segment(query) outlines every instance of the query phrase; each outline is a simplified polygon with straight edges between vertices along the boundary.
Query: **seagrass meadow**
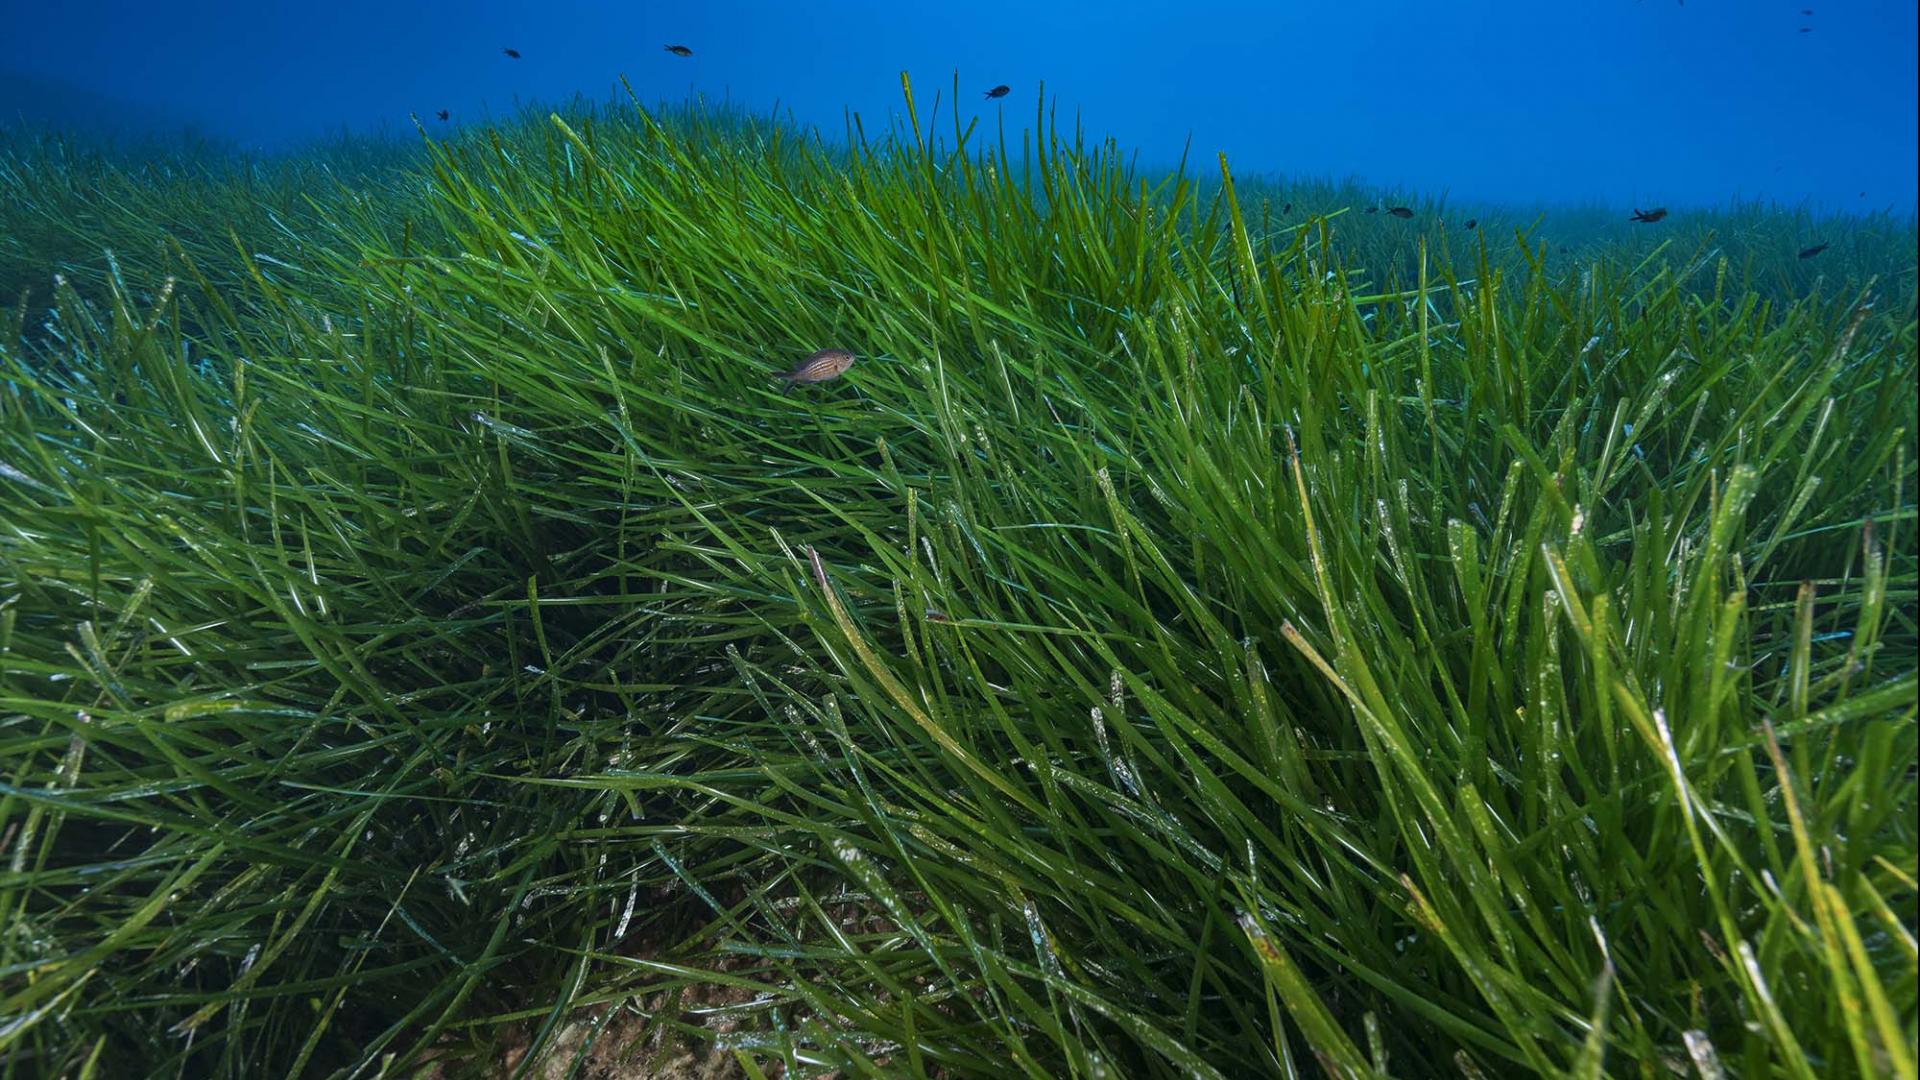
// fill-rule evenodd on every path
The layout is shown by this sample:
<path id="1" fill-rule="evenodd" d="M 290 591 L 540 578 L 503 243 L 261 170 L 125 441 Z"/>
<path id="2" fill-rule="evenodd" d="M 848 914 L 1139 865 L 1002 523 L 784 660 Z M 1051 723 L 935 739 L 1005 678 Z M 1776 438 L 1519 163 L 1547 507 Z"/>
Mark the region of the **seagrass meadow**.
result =
<path id="1" fill-rule="evenodd" d="M 122 153 L 16 133 L 0 155 L 0 1074 L 7 1076 L 1823 1077 L 1916 1075 L 1916 230 L 1911 215 L 1839 216 L 1765 205 L 1681 209 L 1654 226 L 1612 210 L 1475 207 L 1339 182 L 1240 177 L 1209 156 L 1163 174 L 1036 111 L 989 132 L 910 92 L 895 123 L 828 141 L 783 121 L 711 108 L 571 105 L 404 146 L 346 142 L 283 158 Z M 783 393 L 775 373 L 829 346 L 859 355 L 846 376 Z"/>

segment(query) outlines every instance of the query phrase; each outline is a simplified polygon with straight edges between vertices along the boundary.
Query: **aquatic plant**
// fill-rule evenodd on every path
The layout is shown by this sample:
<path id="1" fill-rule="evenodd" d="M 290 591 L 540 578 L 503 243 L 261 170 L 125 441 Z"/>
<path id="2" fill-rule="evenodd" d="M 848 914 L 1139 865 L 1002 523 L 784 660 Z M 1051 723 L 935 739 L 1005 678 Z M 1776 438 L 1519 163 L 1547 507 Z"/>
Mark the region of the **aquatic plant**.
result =
<path id="1" fill-rule="evenodd" d="M 217 164 L 169 185 L 136 168 L 15 150 L 0 170 L 10 281 L 40 290 L 4 329 L 0 397 L 0 1044 L 11 1074 L 394 1075 L 422 1066 L 481 1072 L 553 1053 L 634 1071 L 692 1040 L 735 1054 L 745 1075 L 1455 1075 L 1914 1075 L 1916 290 L 1912 220 L 1824 221 L 1821 263 L 1798 261 L 1805 215 L 1750 207 L 1638 227 L 1594 221 L 1562 257 L 1535 224 L 1481 209 L 1475 234 L 1341 211 L 1374 201 L 1359 189 L 1148 174 L 1051 121 L 985 135 L 909 98 L 898 126 L 835 148 L 781 123 L 696 110 L 568 110 L 426 144 L 414 164 L 260 187 Z M 846 377 L 785 398 L 772 374 L 829 344 L 862 355 Z M 1288 200 L 1294 222 L 1252 212 Z"/>

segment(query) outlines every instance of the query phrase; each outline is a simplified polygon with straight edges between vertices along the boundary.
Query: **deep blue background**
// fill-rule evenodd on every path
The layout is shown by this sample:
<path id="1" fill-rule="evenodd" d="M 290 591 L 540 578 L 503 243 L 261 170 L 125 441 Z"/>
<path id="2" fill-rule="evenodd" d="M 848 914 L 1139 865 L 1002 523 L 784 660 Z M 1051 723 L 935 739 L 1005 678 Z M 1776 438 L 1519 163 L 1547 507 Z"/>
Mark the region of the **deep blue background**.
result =
<path id="1" fill-rule="evenodd" d="M 1711 204 L 1742 196 L 1911 214 L 1916 200 L 1916 3 L 1819 0 L 1522 0 L 1444 3 L 1049 3 L 1032 0 L 588 3 L 243 3 L 232 0 L 2 0 L 0 68 L 121 98 L 129 115 L 159 113 L 252 146 L 282 146 L 334 130 L 410 132 L 408 114 L 450 108 L 457 123 L 511 110 L 515 101 L 607 96 L 623 73 L 648 103 L 700 93 L 762 110 L 778 103 L 837 139 L 845 106 L 863 113 L 870 133 L 901 105 L 898 74 L 908 69 L 924 104 L 960 71 L 963 109 L 997 113 L 979 91 L 1004 81 L 1010 129 L 1030 126 L 1041 79 L 1068 124 L 1077 111 L 1091 135 L 1112 134 L 1149 164 L 1171 164 L 1189 135 L 1202 168 L 1224 149 L 1239 171 L 1361 178 L 1421 194 L 1536 202 Z M 661 47 L 685 42 L 697 55 L 677 60 Z"/>

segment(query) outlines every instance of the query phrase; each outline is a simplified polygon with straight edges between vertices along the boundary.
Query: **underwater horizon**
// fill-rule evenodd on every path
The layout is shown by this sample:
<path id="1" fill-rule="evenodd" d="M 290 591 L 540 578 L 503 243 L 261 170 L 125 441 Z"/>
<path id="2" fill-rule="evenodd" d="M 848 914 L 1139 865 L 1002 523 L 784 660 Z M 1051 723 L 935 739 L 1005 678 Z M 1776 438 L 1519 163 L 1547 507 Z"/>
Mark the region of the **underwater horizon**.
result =
<path id="1" fill-rule="evenodd" d="M 108 3 L 9 12 L 16 47 L 0 72 L 0 1059 L 5 1077 L 963 1078 L 1920 1077 L 1920 280 L 1913 5 L 1479 5 L 885 8 L 863 4 L 265 8 L 218 1 L 165 8 Z"/>
<path id="2" fill-rule="evenodd" d="M 492 0 L 455 9 L 349 0 L 326 11 L 212 0 L 162 6 L 115 3 L 21 6 L 6 18 L 12 47 L 0 64 L 0 127 L 25 123 L 134 135 L 193 135 L 249 155 L 291 153 L 342 135 L 411 139 L 415 116 L 430 128 L 496 125 L 532 103 L 625 96 L 624 82 L 645 102 L 705 102 L 841 137 L 849 110 L 880 130 L 899 114 L 898 73 L 907 72 L 928 100 L 955 78 L 963 89 L 943 106 L 965 120 L 1025 122 L 1043 87 L 1061 122 L 1119 141 L 1148 170 L 1172 169 L 1183 156 L 1228 153 L 1245 173 L 1348 179 L 1385 189 L 1518 206 L 1768 203 L 1825 211 L 1912 214 L 1920 182 L 1915 5 L 1891 2 L 1738 4 L 1645 0 L 1545 7 L 1509 2 L 1345 6 L 1220 2 L 1176 10 L 1132 0 L 1094 9 L 993 0 L 903 14 L 869 3 L 619 6 L 568 0 L 531 7 Z M 983 98 L 994 85 L 1009 85 L 1009 98 Z M 662 44 L 697 43 L 680 57 Z"/>

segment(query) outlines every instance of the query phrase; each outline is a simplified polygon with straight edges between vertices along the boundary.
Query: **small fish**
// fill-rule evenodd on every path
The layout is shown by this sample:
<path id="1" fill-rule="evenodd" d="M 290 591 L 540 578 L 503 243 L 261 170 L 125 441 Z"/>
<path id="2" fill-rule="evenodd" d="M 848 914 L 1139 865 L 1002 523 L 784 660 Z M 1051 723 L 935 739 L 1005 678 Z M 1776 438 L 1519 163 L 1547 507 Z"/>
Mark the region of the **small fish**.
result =
<path id="1" fill-rule="evenodd" d="M 824 382 L 840 377 L 851 367 L 855 360 L 854 354 L 842 349 L 830 348 L 815 352 L 803 360 L 791 371 L 779 373 L 778 377 L 788 381 L 783 393 L 790 393 L 796 385 Z"/>
<path id="2" fill-rule="evenodd" d="M 986 91 L 984 95 L 986 99 L 995 99 L 1007 96 L 1010 92 L 1010 87 L 1003 84 L 994 87 Z"/>
<path id="3" fill-rule="evenodd" d="M 1289 201 L 1283 207 L 1282 211 L 1283 215 L 1291 213 L 1293 206 Z"/>
<path id="4" fill-rule="evenodd" d="M 509 58 L 519 60 L 523 55 L 517 50 L 512 48 L 503 48 L 502 53 Z"/>
<path id="5" fill-rule="evenodd" d="M 1374 214 L 1378 213 L 1379 209 L 1377 206 L 1370 206 L 1364 211 L 1368 214 Z"/>
<path id="6" fill-rule="evenodd" d="M 693 56 L 693 50 L 684 45 L 678 44 L 664 46 L 665 51 L 682 58 Z"/>
<path id="7" fill-rule="evenodd" d="M 1812 32 L 1812 28 L 1808 27 L 1802 27 L 1797 31 L 1801 34 L 1807 34 Z"/>
<path id="8" fill-rule="evenodd" d="M 450 117 L 449 110 L 438 110 L 436 114 L 438 120 L 443 121 L 448 121 Z"/>
<path id="9" fill-rule="evenodd" d="M 1404 219 L 1411 219 L 1414 215 L 1414 211 L 1406 207 L 1397 206 L 1389 209 L 1387 212 L 1396 217 Z"/>
<path id="10" fill-rule="evenodd" d="M 1656 208 L 1650 211 L 1642 211 L 1635 207 L 1631 220 L 1638 223 L 1650 223 L 1657 222 L 1668 216 L 1668 210 L 1664 208 Z"/>
<path id="11" fill-rule="evenodd" d="M 1830 244 L 1826 242 L 1823 242 L 1814 246 L 1803 249 L 1798 253 L 1798 257 L 1803 260 L 1810 259 L 1827 250 Z"/>
<path id="12" fill-rule="evenodd" d="M 1476 219 L 1470 219 L 1465 223 L 1464 228 L 1468 230 L 1472 230 L 1476 228 L 1478 223 Z"/>
<path id="13" fill-rule="evenodd" d="M 950 616 L 942 610 L 931 607 L 926 607 L 924 614 L 926 621 L 937 623 L 948 623 L 952 621 Z"/>

